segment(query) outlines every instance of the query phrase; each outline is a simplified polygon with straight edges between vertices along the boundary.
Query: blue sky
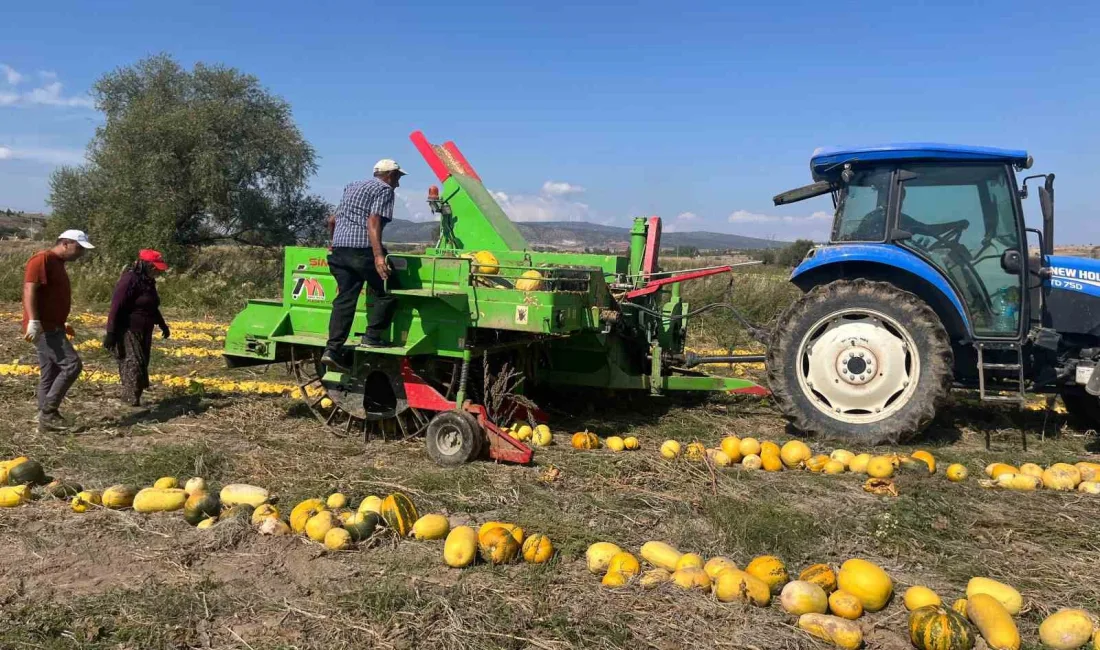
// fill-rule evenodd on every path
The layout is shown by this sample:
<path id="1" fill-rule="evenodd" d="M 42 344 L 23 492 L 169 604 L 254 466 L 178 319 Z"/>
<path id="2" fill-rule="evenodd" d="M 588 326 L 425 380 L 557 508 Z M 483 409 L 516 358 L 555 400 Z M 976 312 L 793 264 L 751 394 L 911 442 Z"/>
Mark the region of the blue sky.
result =
<path id="1" fill-rule="evenodd" d="M 905 140 L 949 141 L 1028 149 L 1036 159 L 1035 171 L 1056 171 L 1059 243 L 1100 243 L 1100 222 L 1091 190 L 1100 185 L 1100 166 L 1094 156 L 1100 142 L 1100 3 L 1072 2 L 766 2 L 743 8 L 728 2 L 535 3 L 153 2 L 6 2 L 0 28 L 0 207 L 44 209 L 49 172 L 58 164 L 77 162 L 100 119 L 85 93 L 99 74 L 162 51 L 183 63 L 218 62 L 245 70 L 292 104 L 297 122 L 321 158 L 312 189 L 334 202 L 348 181 L 365 176 L 377 158 L 395 157 L 412 173 L 404 182 L 398 216 L 425 218 L 423 194 L 434 178 L 407 139 L 410 132 L 422 128 L 433 142 L 454 139 L 514 219 L 580 219 L 625 226 L 631 216 L 658 214 L 677 230 L 709 230 L 783 239 L 827 233 L 827 198 L 774 209 L 772 195 L 809 181 L 808 157 L 816 146 Z M 1031 222 L 1038 222 L 1038 205 L 1026 206 Z"/>

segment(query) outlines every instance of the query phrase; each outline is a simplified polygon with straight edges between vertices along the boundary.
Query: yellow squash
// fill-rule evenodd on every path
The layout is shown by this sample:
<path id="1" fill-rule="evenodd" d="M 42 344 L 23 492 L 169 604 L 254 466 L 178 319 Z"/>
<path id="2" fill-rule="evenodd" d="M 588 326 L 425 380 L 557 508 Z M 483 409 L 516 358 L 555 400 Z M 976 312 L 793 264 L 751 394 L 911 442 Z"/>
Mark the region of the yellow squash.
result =
<path id="1" fill-rule="evenodd" d="M 366 513 L 371 512 L 381 515 L 382 498 L 372 495 L 364 498 L 360 503 L 357 509 L 358 512 L 365 515 Z"/>
<path id="2" fill-rule="evenodd" d="M 887 456 L 875 456 L 870 459 L 866 467 L 866 473 L 873 478 L 890 478 L 894 474 L 895 467 L 891 458 Z"/>
<path id="3" fill-rule="evenodd" d="M 472 564 L 477 555 L 478 545 L 476 532 L 470 526 L 458 526 L 450 531 L 444 543 L 444 560 L 447 565 L 453 568 L 462 568 Z"/>
<path id="4" fill-rule="evenodd" d="M 723 571 L 727 569 L 738 569 L 737 565 L 732 561 L 725 557 L 721 556 L 716 556 L 708 559 L 703 568 L 713 582 L 716 582 L 718 575 Z"/>
<path id="5" fill-rule="evenodd" d="M 625 551 L 621 551 L 613 556 L 610 561 L 608 567 L 608 572 L 620 573 L 629 578 L 639 574 L 641 569 L 640 564 L 633 554 Z"/>
<path id="6" fill-rule="evenodd" d="M 656 541 L 648 541 L 641 547 L 640 552 L 642 558 L 655 567 L 664 569 L 670 572 L 676 571 L 680 559 L 684 555 L 667 543 Z"/>
<path id="7" fill-rule="evenodd" d="M 824 614 L 828 607 L 828 598 L 824 590 L 816 584 L 805 581 L 797 580 L 784 585 L 780 594 L 780 605 L 787 613 L 797 616 L 809 613 L 815 613 Z"/>
<path id="8" fill-rule="evenodd" d="M 676 570 L 692 567 L 702 569 L 704 568 L 704 563 L 702 557 L 694 553 L 684 553 L 681 557 L 676 566 Z"/>
<path id="9" fill-rule="evenodd" d="M 1077 485 L 1081 482 L 1081 475 L 1079 470 L 1072 465 L 1064 463 L 1055 463 L 1042 472 L 1042 482 L 1044 487 L 1048 489 L 1068 491 L 1076 489 Z"/>
<path id="10" fill-rule="evenodd" d="M 853 457 L 849 463 L 848 468 L 851 473 L 866 473 L 867 466 L 872 458 L 870 454 L 864 453 L 863 454 L 859 454 Z"/>
<path id="11" fill-rule="evenodd" d="M 326 500 L 326 506 L 330 509 L 336 509 L 343 508 L 347 503 L 347 497 L 343 494 L 338 492 L 330 495 Z"/>
<path id="12" fill-rule="evenodd" d="M 90 491 L 83 491 L 74 496 L 71 502 L 71 507 L 74 512 L 81 513 L 85 512 L 93 506 L 100 506 L 102 503 L 100 491 L 88 490 Z"/>
<path id="13" fill-rule="evenodd" d="M 730 457 L 731 461 L 735 463 L 740 461 L 742 456 L 740 449 L 740 439 L 735 436 L 727 436 L 720 442 L 720 449 Z"/>
<path id="14" fill-rule="evenodd" d="M 168 476 L 157 479 L 152 486 L 156 488 L 166 489 L 179 488 L 178 481 L 175 477 Z"/>
<path id="15" fill-rule="evenodd" d="M 1008 610 L 994 597 L 986 593 L 976 593 L 972 595 L 968 594 L 967 605 L 967 618 L 973 623 L 992 650 L 1018 650 L 1021 642 L 1018 630 Z"/>
<path id="16" fill-rule="evenodd" d="M 1021 611 L 1023 604 L 1023 598 L 1019 591 L 1007 584 L 985 577 L 973 577 L 967 584 L 966 595 L 969 600 L 976 594 L 987 594 L 998 600 L 1011 616 L 1015 616 Z"/>
<path id="17" fill-rule="evenodd" d="M 815 564 L 802 571 L 799 576 L 799 580 L 810 582 L 818 585 L 827 593 L 831 593 L 837 589 L 837 580 L 836 575 L 832 568 L 825 564 Z"/>
<path id="18" fill-rule="evenodd" d="M 660 453 L 663 458 L 670 460 L 677 458 L 681 453 L 681 446 L 679 442 L 674 440 L 667 440 L 660 446 Z"/>
<path id="19" fill-rule="evenodd" d="M 183 508 L 188 496 L 185 490 L 177 488 L 154 488 L 141 489 L 134 497 L 132 504 L 135 511 L 143 513 L 162 512 L 174 511 Z"/>
<path id="20" fill-rule="evenodd" d="M 905 591 L 903 598 L 904 604 L 907 610 L 912 611 L 924 607 L 930 606 L 937 607 L 942 604 L 941 598 L 932 590 L 923 586 L 913 586 Z"/>
<path id="21" fill-rule="evenodd" d="M 1075 650 L 1085 645 L 1093 635 L 1093 622 L 1088 613 L 1079 609 L 1062 609 L 1047 617 L 1039 626 L 1039 637 L 1044 646 L 1057 650 Z"/>
<path id="22" fill-rule="evenodd" d="M 412 528 L 412 532 L 415 539 L 422 540 L 436 540 L 443 539 L 448 535 L 450 528 L 448 518 L 439 514 L 428 514 L 419 518 L 414 524 Z"/>
<path id="23" fill-rule="evenodd" d="M 289 519 L 289 523 L 291 528 L 294 533 L 301 533 L 305 532 L 306 525 L 313 516 L 325 509 L 325 505 L 322 500 L 314 498 L 305 500 L 296 505 L 292 510 Z"/>
<path id="24" fill-rule="evenodd" d="M 761 469 L 762 465 L 762 460 L 758 455 L 750 454 L 742 458 L 741 464 L 745 469 L 756 470 Z"/>
<path id="25" fill-rule="evenodd" d="M 482 558 L 492 564 L 505 564 L 514 560 L 520 549 L 520 545 L 510 531 L 502 527 L 497 527 L 488 531 L 479 538 L 479 550 Z"/>
<path id="26" fill-rule="evenodd" d="M 744 570 L 748 574 L 752 575 L 768 585 L 773 594 L 778 593 L 789 580 L 788 572 L 784 563 L 778 558 L 774 556 L 758 556 L 751 561 Z"/>
<path id="27" fill-rule="evenodd" d="M 220 499 L 223 506 L 230 507 L 241 504 L 247 505 L 255 508 L 266 502 L 270 499 L 270 495 L 266 489 L 257 486 L 246 484 L 230 484 L 223 487 L 220 493 Z"/>
<path id="28" fill-rule="evenodd" d="M 714 585 L 714 595 L 721 602 L 741 601 L 765 608 L 770 603 L 771 593 L 769 586 L 757 578 L 741 570 L 732 568 L 720 571 Z"/>
<path id="29" fill-rule="evenodd" d="M 333 527 L 325 535 L 323 540 L 324 546 L 330 550 L 345 550 L 351 547 L 351 536 L 349 532 L 341 527 Z"/>
<path id="30" fill-rule="evenodd" d="M 316 542 L 323 543 L 328 532 L 332 529 L 339 526 L 339 522 L 333 513 L 327 510 L 323 510 L 309 518 L 305 526 L 305 534 L 312 540 Z"/>
<path id="31" fill-rule="evenodd" d="M 850 620 L 824 614 L 810 613 L 799 616 L 798 627 L 812 636 L 831 643 L 836 646 L 845 650 L 857 650 L 863 643 L 862 631 L 859 625 Z"/>
<path id="32" fill-rule="evenodd" d="M 524 542 L 521 550 L 524 560 L 533 564 L 541 564 L 547 562 L 554 555 L 554 548 L 551 541 L 546 535 L 537 533 L 529 536 Z"/>
<path id="33" fill-rule="evenodd" d="M 838 577 L 838 588 L 858 598 L 864 610 L 868 612 L 877 612 L 885 607 L 893 593 L 893 584 L 891 578 L 882 568 L 871 562 L 861 559 L 850 559 L 842 564 Z"/>
<path id="34" fill-rule="evenodd" d="M 781 447 L 780 454 L 780 459 L 787 468 L 792 469 L 800 467 L 804 461 L 808 459 L 812 456 L 812 452 L 808 446 L 803 442 L 799 440 L 790 440 Z"/>
<path id="35" fill-rule="evenodd" d="M 280 515 L 279 511 L 272 504 L 261 504 L 260 506 L 254 509 L 251 518 L 252 524 L 259 526 L 266 520 L 270 518 L 278 519 Z"/>
<path id="36" fill-rule="evenodd" d="M 830 594 L 828 600 L 830 613 L 837 616 L 850 620 L 858 619 L 863 613 L 863 609 L 862 604 L 858 598 L 853 595 L 838 589 Z"/>
<path id="37" fill-rule="evenodd" d="M 592 573 L 598 575 L 606 573 L 608 567 L 612 558 L 623 550 L 620 547 L 612 543 L 606 542 L 598 542 L 589 546 L 586 552 L 586 561 L 588 570 Z M 645 551 L 645 545 L 642 549 L 642 556 L 646 558 Z"/>
<path id="38" fill-rule="evenodd" d="M 757 439 L 749 437 L 741 439 L 739 446 L 739 451 L 742 457 L 750 455 L 759 455 L 761 451 L 761 444 Z"/>
<path id="39" fill-rule="evenodd" d="M 119 484 L 120 485 L 114 485 L 104 490 L 101 497 L 103 506 L 112 509 L 121 509 L 128 508 L 132 506 L 136 491 L 131 487 Z"/>
<path id="40" fill-rule="evenodd" d="M 28 502 L 31 494 L 29 485 L 18 485 L 14 486 L 0 487 L 0 507 L 16 507 Z"/>
<path id="41" fill-rule="evenodd" d="M 963 482 L 968 476 L 968 470 L 964 465 L 956 463 L 949 466 L 946 471 L 946 475 L 949 481 L 954 482 Z"/>
<path id="42" fill-rule="evenodd" d="M 711 591 L 711 581 L 706 572 L 701 569 L 693 567 L 683 568 L 672 573 L 672 583 L 684 590 L 697 590 L 707 592 Z"/>

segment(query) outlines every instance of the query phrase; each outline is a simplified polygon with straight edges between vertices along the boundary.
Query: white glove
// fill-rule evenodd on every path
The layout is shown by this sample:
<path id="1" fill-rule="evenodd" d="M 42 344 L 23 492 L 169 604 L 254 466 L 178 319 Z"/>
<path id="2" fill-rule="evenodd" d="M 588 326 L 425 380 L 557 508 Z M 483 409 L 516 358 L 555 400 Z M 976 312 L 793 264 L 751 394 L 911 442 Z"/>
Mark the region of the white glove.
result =
<path id="1" fill-rule="evenodd" d="M 41 321 L 39 320 L 29 320 L 24 337 L 25 341 L 32 343 L 36 343 L 43 331 Z"/>

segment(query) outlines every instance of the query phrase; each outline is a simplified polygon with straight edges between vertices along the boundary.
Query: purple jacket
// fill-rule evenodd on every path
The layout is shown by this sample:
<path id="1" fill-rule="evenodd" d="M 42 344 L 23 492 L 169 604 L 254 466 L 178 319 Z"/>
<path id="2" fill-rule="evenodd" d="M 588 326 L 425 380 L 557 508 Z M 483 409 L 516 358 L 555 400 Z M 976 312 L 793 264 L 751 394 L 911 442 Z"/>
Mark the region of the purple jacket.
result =
<path id="1" fill-rule="evenodd" d="M 155 279 L 135 273 L 133 269 L 127 269 L 121 276 L 113 295 L 106 330 L 119 335 L 128 330 L 142 333 L 146 335 L 150 334 L 155 326 L 165 326 L 165 321 L 159 309 L 160 301 Z"/>

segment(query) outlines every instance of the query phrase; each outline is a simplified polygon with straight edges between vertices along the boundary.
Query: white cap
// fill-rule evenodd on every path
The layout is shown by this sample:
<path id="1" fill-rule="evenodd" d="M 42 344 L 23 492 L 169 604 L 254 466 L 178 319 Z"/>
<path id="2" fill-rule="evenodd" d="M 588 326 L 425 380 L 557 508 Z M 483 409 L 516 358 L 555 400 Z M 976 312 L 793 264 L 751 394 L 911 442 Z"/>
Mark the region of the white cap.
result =
<path id="1" fill-rule="evenodd" d="M 402 176 L 406 174 L 395 160 L 389 159 L 382 159 L 377 162 L 374 167 L 374 172 L 385 172 L 398 171 Z"/>
<path id="2" fill-rule="evenodd" d="M 94 249 L 95 247 L 90 242 L 87 236 L 83 231 L 71 229 L 61 233 L 58 237 L 58 239 L 66 239 L 75 241 L 81 245 L 84 249 Z"/>

